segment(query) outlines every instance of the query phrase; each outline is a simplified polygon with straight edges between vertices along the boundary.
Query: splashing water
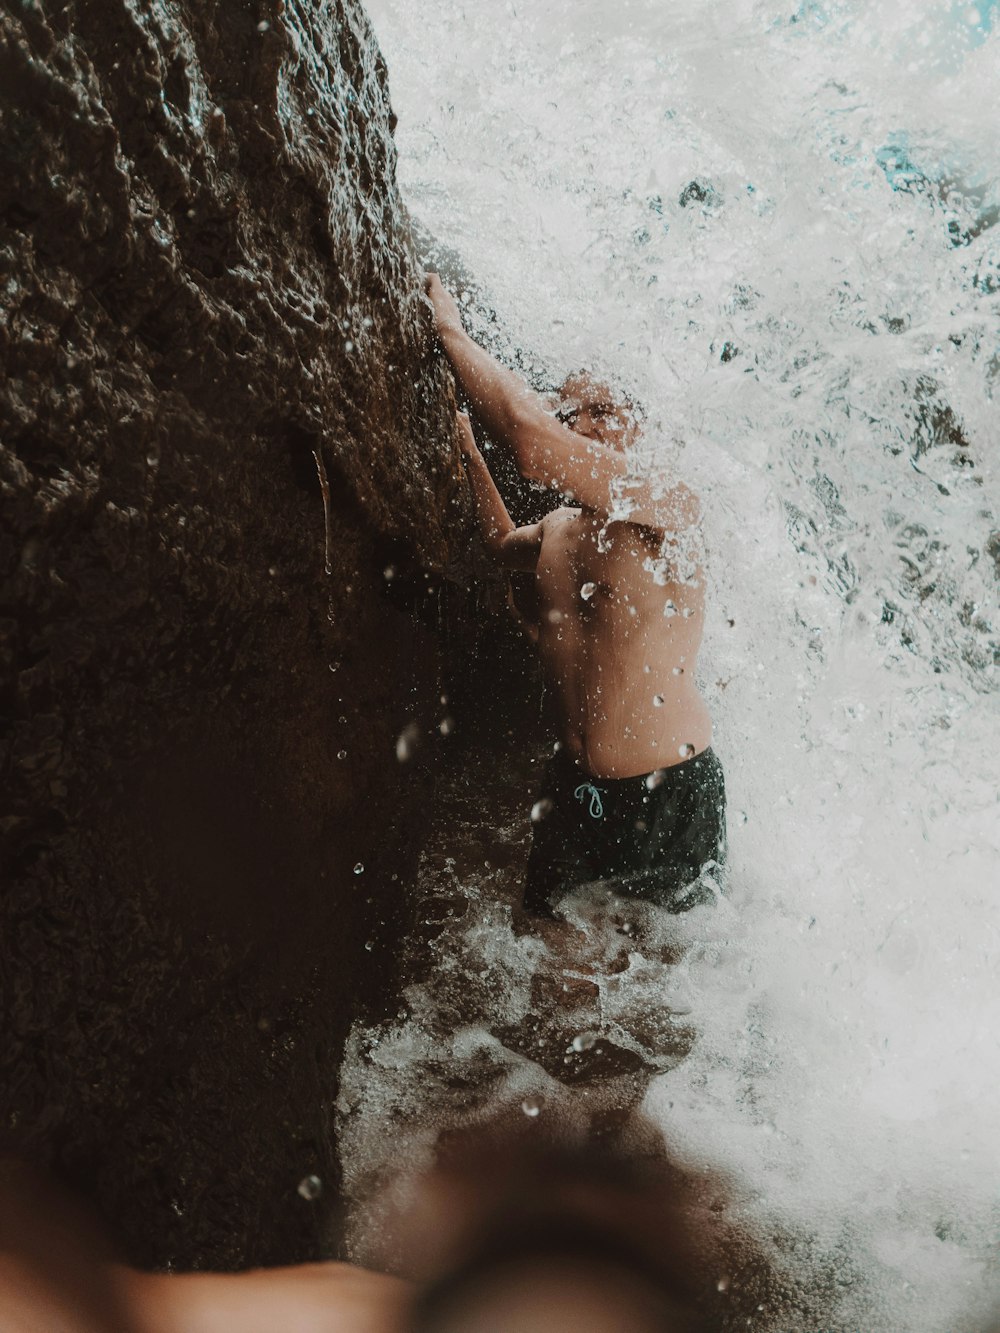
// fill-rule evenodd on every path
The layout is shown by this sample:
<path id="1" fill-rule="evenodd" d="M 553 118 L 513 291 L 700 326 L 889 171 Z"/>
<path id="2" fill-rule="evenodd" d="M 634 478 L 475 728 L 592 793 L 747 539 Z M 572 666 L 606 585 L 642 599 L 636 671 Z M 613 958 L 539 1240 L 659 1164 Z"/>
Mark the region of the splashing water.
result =
<path id="1" fill-rule="evenodd" d="M 700 676 L 729 783 L 732 892 L 722 909 L 696 908 L 675 925 L 688 950 L 657 982 L 663 1007 L 687 1014 L 698 1035 L 687 1057 L 654 1081 L 645 1102 L 677 1156 L 727 1173 L 744 1221 L 764 1244 L 775 1224 L 805 1230 L 823 1250 L 851 1255 L 852 1274 L 831 1298 L 830 1326 L 933 1333 L 979 1328 L 997 1266 L 1000 1003 L 994 978 L 1000 947 L 1000 755 L 996 384 L 1000 363 L 1000 144 L 989 109 L 1000 103 L 1000 6 L 889 0 L 883 5 L 687 0 L 545 0 L 490 5 L 374 0 L 369 6 L 391 71 L 404 194 L 417 217 L 460 255 L 488 293 L 508 342 L 493 344 L 550 384 L 582 365 L 616 376 L 642 399 L 650 416 L 639 465 L 685 477 L 702 495 L 708 562 L 708 613 Z M 503 926 L 472 922 L 481 963 L 528 976 L 531 960 Z M 354 1126 L 346 1150 L 364 1155 L 366 1135 Z M 392 1079 L 407 1079 L 403 1047 L 398 1048 Z"/>

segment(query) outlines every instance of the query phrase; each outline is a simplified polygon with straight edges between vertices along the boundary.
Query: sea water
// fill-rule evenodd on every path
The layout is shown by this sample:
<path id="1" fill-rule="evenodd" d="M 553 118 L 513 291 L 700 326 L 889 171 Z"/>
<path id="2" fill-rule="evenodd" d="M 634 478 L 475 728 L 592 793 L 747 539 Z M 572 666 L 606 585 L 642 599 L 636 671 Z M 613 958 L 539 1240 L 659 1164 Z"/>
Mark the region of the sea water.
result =
<path id="1" fill-rule="evenodd" d="M 662 1006 L 688 1015 L 698 1034 L 688 1057 L 653 1081 L 644 1103 L 679 1160 L 717 1171 L 731 1183 L 731 1206 L 764 1248 L 776 1227 L 802 1230 L 823 1253 L 847 1256 L 828 1311 L 829 1327 L 938 1333 L 985 1327 L 1000 1268 L 1000 809 L 998 385 L 1000 346 L 1000 6 L 919 0 L 790 4 L 751 0 L 370 0 L 369 9 L 389 67 L 404 197 L 416 218 L 462 258 L 499 317 L 493 346 L 550 384 L 577 367 L 594 367 L 639 395 L 650 418 L 636 468 L 686 479 L 703 498 L 708 608 L 701 678 L 728 778 L 731 870 L 730 899 L 677 920 L 687 953 L 656 981 Z M 356 1032 L 344 1074 L 351 1117 L 344 1150 L 361 1160 L 380 1140 L 388 1086 L 417 1119 L 432 1036 L 413 1018 L 384 1038 L 382 1059 L 359 1069 L 366 1034 Z M 479 922 L 452 933 L 451 967 L 504 973 L 498 1003 L 513 1015 L 533 958 L 504 925 Z"/>

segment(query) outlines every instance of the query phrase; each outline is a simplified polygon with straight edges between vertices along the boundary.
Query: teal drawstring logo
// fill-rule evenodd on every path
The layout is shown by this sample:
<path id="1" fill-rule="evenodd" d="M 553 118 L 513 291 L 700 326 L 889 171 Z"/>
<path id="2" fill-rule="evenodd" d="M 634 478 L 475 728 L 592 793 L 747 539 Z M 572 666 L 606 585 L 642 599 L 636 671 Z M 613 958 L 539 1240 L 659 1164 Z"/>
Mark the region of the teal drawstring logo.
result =
<path id="1" fill-rule="evenodd" d="M 602 817 L 604 813 L 600 790 L 593 783 L 584 783 L 577 787 L 574 793 L 576 799 L 582 802 L 586 800 L 589 794 L 590 798 L 589 813 L 595 819 Z"/>

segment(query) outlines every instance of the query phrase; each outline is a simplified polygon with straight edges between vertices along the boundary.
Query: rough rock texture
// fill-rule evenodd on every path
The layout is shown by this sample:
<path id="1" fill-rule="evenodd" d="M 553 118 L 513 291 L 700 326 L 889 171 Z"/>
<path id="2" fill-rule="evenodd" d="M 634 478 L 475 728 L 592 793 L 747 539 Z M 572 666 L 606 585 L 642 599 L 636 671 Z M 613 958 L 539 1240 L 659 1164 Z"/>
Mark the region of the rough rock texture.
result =
<path id="1" fill-rule="evenodd" d="M 278 1262 L 323 1254 L 337 1194 L 330 1117 L 338 1056 L 351 1011 L 378 996 L 379 961 L 391 946 L 399 884 L 411 867 L 427 759 L 400 765 L 394 739 L 412 718 L 429 730 L 441 716 L 428 591 L 469 529 L 451 425 L 452 391 L 432 344 L 396 187 L 385 71 L 357 0 L 8 0 L 0 13 L 0 339 L 4 372 L 0 395 L 0 632 L 3 687 L 0 945 L 2 1145 L 52 1165 L 100 1206 L 136 1262 L 183 1267 Z M 325 573 L 322 500 L 315 454 L 330 491 L 329 573 Z M 312 1173 L 325 1183 L 320 1200 L 304 1200 L 296 1185 Z"/>

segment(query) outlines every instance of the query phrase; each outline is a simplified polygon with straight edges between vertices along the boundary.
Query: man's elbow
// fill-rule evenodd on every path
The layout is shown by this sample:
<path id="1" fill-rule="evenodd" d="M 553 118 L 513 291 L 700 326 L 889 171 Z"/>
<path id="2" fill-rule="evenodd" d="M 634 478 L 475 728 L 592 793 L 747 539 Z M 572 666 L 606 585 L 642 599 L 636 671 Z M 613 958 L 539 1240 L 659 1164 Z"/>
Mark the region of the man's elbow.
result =
<path id="1" fill-rule="evenodd" d="M 483 543 L 486 551 L 490 558 L 500 564 L 506 564 L 508 539 L 510 534 L 493 530 L 483 535 Z"/>

